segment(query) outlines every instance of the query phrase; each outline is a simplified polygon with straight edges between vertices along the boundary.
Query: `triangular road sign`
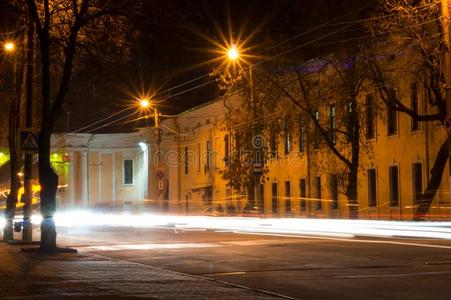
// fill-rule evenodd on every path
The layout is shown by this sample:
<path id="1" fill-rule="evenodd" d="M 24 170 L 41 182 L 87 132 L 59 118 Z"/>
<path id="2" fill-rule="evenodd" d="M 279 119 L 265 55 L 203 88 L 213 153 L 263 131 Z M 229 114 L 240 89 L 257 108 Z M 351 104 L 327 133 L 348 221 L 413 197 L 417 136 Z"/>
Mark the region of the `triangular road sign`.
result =
<path id="1" fill-rule="evenodd" d="M 21 133 L 21 146 L 22 150 L 38 150 L 39 146 L 38 138 L 36 134 L 32 132 L 26 131 L 22 132 Z"/>

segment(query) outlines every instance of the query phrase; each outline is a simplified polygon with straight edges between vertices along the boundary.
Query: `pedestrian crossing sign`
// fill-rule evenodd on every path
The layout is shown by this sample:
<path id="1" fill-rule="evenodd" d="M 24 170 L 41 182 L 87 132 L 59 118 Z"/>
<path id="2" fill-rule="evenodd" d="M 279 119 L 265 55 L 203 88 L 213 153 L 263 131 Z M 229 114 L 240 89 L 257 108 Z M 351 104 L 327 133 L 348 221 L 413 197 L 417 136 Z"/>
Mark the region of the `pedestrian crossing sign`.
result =
<path id="1" fill-rule="evenodd" d="M 38 134 L 34 132 L 30 131 L 22 131 L 21 134 L 21 149 L 24 151 L 37 151 L 39 147 L 39 143 Z"/>

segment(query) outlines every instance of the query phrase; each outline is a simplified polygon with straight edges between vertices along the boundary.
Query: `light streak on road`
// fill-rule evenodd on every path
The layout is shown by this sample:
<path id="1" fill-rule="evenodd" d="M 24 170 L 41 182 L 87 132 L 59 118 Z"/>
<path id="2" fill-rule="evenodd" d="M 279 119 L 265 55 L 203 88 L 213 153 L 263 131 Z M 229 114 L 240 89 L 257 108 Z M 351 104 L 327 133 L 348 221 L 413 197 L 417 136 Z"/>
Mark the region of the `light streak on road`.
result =
<path id="1" fill-rule="evenodd" d="M 85 250 L 107 251 L 128 250 L 146 250 L 169 249 L 176 249 L 199 248 L 203 248 L 222 247 L 218 244 L 204 243 L 167 243 L 163 244 L 133 244 L 111 245 L 105 245 L 84 247 L 80 247 L 80 249 Z"/>
<path id="2" fill-rule="evenodd" d="M 96 226 L 117 227 L 150 228 L 156 228 L 160 227 L 178 229 L 201 229 L 238 232 L 249 232 L 275 234 L 296 235 L 327 236 L 341 238 L 351 238 L 357 236 L 388 237 L 419 238 L 430 238 L 451 240 L 451 222 L 418 222 L 396 221 L 356 220 L 316 219 L 286 218 L 260 218 L 226 217 L 190 216 L 176 216 L 152 214 L 120 214 L 85 211 L 72 211 L 56 213 L 55 218 L 56 226 L 69 228 L 78 227 Z M 38 215 L 33 215 L 32 224 L 39 224 L 42 218 Z M 4 220 L 0 220 L 0 227 L 4 227 Z M 19 222 L 22 216 L 17 216 Z"/>

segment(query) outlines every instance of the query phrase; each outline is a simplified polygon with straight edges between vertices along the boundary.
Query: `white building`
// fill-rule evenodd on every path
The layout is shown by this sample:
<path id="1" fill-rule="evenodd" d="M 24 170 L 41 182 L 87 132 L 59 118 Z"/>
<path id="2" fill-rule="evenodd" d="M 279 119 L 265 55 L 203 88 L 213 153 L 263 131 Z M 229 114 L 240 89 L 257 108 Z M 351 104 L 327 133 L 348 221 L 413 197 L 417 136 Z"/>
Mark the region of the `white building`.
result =
<path id="1" fill-rule="evenodd" d="M 54 135 L 52 139 L 52 163 L 59 176 L 59 185 L 63 187 L 59 189 L 58 197 L 59 207 L 120 207 L 131 203 L 142 204 L 148 197 L 148 143 L 143 133 L 104 134 L 69 134 Z"/>

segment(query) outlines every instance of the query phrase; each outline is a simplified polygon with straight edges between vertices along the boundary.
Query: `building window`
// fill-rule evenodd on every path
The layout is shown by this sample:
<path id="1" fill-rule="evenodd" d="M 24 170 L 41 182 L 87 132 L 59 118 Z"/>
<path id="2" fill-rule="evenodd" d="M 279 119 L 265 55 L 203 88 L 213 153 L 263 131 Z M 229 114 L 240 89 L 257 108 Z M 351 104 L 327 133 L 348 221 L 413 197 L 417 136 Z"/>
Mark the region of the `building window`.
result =
<path id="1" fill-rule="evenodd" d="M 377 204 L 377 198 L 376 190 L 377 192 L 376 179 L 376 170 L 374 169 L 369 169 L 367 170 L 368 184 L 368 206 L 371 207 L 375 207 Z"/>
<path id="2" fill-rule="evenodd" d="M 188 148 L 186 145 L 184 148 L 183 160 L 184 162 L 184 174 L 187 175 L 188 175 L 189 169 L 189 161 L 188 152 Z"/>
<path id="3" fill-rule="evenodd" d="M 291 182 L 289 181 L 285 181 L 285 215 L 290 217 L 292 208 L 291 201 Z"/>
<path id="4" fill-rule="evenodd" d="M 316 210 L 320 210 L 322 209 L 321 186 L 321 177 L 317 176 L 319 177 L 315 177 L 315 185 L 316 199 L 317 197 L 315 208 Z"/>
<path id="5" fill-rule="evenodd" d="M 275 133 L 271 133 L 270 142 L 270 152 L 271 158 L 277 158 L 278 153 L 277 144 L 277 135 Z"/>
<path id="6" fill-rule="evenodd" d="M 302 211 L 306 211 L 306 206 L 307 208 L 306 201 L 306 179 L 302 178 L 304 179 L 300 179 L 300 210 Z"/>
<path id="7" fill-rule="evenodd" d="M 230 138 L 228 134 L 227 133 L 224 137 L 224 160 L 226 164 L 229 164 L 230 162 Z"/>
<path id="8" fill-rule="evenodd" d="M 285 155 L 289 154 L 291 151 L 291 138 L 290 127 L 288 122 L 285 122 L 284 127 L 284 151 Z"/>
<path id="9" fill-rule="evenodd" d="M 299 123 L 299 152 L 304 152 L 305 148 L 305 122 L 303 118 L 300 118 Z"/>
<path id="10" fill-rule="evenodd" d="M 335 104 L 334 106 L 333 104 L 329 106 L 329 120 L 330 136 L 330 140 L 334 145 L 336 142 L 336 111 Z"/>
<path id="11" fill-rule="evenodd" d="M 413 174 L 413 202 L 415 204 L 419 204 L 421 199 L 421 196 L 423 192 L 422 171 L 422 164 L 423 163 L 419 162 L 418 163 L 414 163 L 412 168 Z"/>
<path id="12" fill-rule="evenodd" d="M 125 159 L 124 161 L 123 159 L 123 184 L 129 185 L 133 184 L 133 160 L 129 159 Z"/>
<path id="13" fill-rule="evenodd" d="M 396 90 L 392 89 L 389 92 L 389 100 L 388 98 L 389 103 L 387 106 L 387 132 L 388 136 L 392 135 L 396 135 L 398 132 L 397 116 L 397 112 L 395 107 L 396 95 Z"/>
<path id="14" fill-rule="evenodd" d="M 313 116 L 316 121 L 315 120 L 314 131 L 314 149 L 318 149 L 319 148 L 320 140 L 319 131 L 318 127 L 316 123 L 320 122 L 319 121 L 319 111 L 314 111 L 313 114 Z"/>
<path id="15" fill-rule="evenodd" d="M 390 206 L 399 206 L 399 180 L 398 173 L 399 175 L 398 166 L 390 166 L 389 169 L 389 184 L 390 202 Z"/>
<path id="16" fill-rule="evenodd" d="M 369 139 L 374 139 L 375 137 L 375 105 L 374 98 L 372 94 L 368 94 L 366 97 L 366 138 Z"/>
<path id="17" fill-rule="evenodd" d="M 210 140 L 207 140 L 206 143 L 206 169 L 209 169 L 211 167 L 212 163 L 212 144 Z"/>
<path id="18" fill-rule="evenodd" d="M 331 176 L 330 174 L 330 190 L 332 203 L 331 208 L 334 209 L 338 209 L 339 205 L 338 204 L 338 179 L 336 174 L 332 174 Z"/>
<path id="19" fill-rule="evenodd" d="M 411 109 L 417 116 L 419 113 L 419 108 L 418 91 L 418 87 L 417 83 L 412 83 L 411 88 Z M 419 122 L 415 118 L 411 118 L 411 129 L 412 131 L 416 131 L 419 130 Z"/>
<path id="20" fill-rule="evenodd" d="M 272 213 L 274 214 L 278 214 L 278 189 L 276 181 L 271 184 L 271 191 L 272 209 Z"/>

